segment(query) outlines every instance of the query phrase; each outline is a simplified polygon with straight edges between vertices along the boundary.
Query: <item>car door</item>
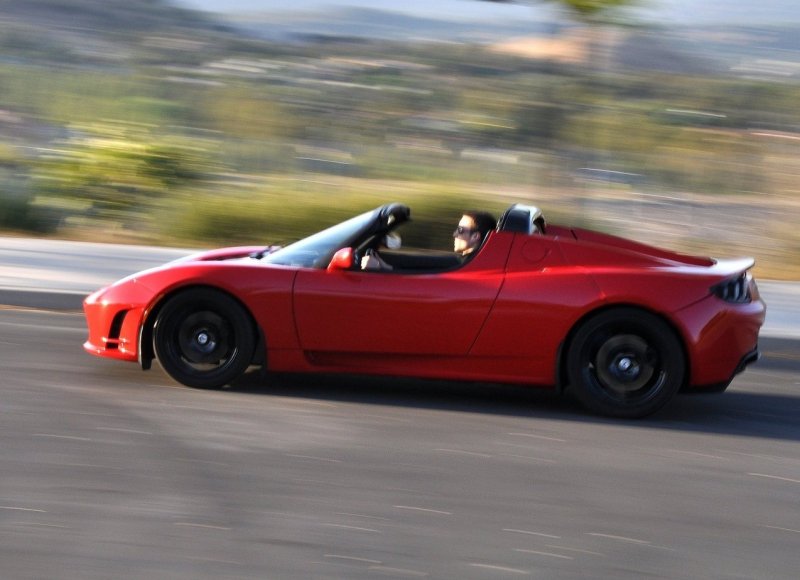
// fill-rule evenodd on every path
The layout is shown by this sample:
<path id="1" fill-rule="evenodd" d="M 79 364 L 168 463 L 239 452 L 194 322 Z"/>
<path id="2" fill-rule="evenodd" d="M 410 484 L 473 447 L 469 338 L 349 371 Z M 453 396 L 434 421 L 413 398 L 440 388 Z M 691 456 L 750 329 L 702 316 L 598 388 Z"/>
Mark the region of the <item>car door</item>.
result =
<path id="1" fill-rule="evenodd" d="M 398 271 L 389 272 L 335 271 L 305 269 L 298 272 L 294 286 L 293 303 L 299 340 L 302 349 L 307 351 L 417 355 L 466 355 L 486 320 L 502 285 L 511 236 L 492 235 L 476 257 L 461 268 L 449 272 L 404 274 Z"/>

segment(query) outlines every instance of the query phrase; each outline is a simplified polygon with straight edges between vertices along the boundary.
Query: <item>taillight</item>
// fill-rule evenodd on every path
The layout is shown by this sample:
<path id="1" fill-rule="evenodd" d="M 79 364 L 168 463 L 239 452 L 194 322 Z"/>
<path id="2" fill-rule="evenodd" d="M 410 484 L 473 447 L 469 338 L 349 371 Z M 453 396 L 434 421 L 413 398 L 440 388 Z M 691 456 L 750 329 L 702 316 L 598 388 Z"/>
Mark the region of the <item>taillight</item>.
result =
<path id="1" fill-rule="evenodd" d="M 719 298 L 727 302 L 734 303 L 747 303 L 751 302 L 753 298 L 751 289 L 752 279 L 749 273 L 744 272 L 734 277 L 726 280 L 715 285 L 711 288 L 711 292 Z"/>

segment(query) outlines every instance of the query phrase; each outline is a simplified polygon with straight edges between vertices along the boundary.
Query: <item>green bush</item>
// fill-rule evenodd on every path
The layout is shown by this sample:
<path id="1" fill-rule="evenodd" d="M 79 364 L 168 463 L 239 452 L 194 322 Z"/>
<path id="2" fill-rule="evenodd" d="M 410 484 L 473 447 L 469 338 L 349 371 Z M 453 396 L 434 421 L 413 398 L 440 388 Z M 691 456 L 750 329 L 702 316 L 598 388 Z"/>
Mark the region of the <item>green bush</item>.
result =
<path id="1" fill-rule="evenodd" d="M 33 234 L 45 234 L 55 232 L 58 222 L 58 216 L 49 214 L 41 209 L 34 206 L 30 198 L 25 195 L 8 194 L 0 193 L 0 229 Z"/>
<path id="2" fill-rule="evenodd" d="M 465 193 L 455 190 L 437 190 L 387 184 L 385 192 L 358 191 L 356 187 L 368 185 L 358 180 L 344 180 L 357 190 L 345 193 L 338 191 L 338 187 L 310 186 L 310 190 L 295 184 L 295 190 L 288 187 L 282 192 L 270 191 L 243 196 L 219 195 L 195 196 L 166 210 L 161 222 L 168 225 L 168 235 L 209 246 L 224 244 L 284 244 L 301 238 L 386 203 L 399 202 L 407 204 L 412 209 L 412 223 L 403 229 L 404 244 L 408 246 L 448 249 L 452 247 L 452 232 L 463 211 L 474 209 L 489 210 L 497 216 L 509 203 L 500 199 L 487 199 L 474 193 Z"/>

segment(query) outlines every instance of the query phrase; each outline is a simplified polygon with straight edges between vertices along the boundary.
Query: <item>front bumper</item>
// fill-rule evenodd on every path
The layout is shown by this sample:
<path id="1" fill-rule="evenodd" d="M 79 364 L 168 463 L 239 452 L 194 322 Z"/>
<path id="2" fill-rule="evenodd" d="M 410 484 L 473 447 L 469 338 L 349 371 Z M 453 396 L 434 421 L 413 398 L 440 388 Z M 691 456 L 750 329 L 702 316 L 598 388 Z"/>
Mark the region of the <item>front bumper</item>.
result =
<path id="1" fill-rule="evenodd" d="M 120 286 L 113 286 L 101 290 L 87 297 L 83 304 L 88 330 L 88 338 L 82 347 L 91 355 L 129 361 L 138 361 L 140 331 L 151 292 L 132 281 Z"/>

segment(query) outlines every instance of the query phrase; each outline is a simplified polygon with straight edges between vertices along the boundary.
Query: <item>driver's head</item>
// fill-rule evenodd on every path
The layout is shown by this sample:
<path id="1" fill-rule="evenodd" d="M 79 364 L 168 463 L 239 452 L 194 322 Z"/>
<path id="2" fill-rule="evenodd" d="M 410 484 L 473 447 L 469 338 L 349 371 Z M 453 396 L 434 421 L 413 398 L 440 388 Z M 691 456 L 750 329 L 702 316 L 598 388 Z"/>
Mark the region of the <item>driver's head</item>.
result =
<path id="1" fill-rule="evenodd" d="M 463 255 L 469 254 L 480 246 L 487 233 L 496 228 L 496 221 L 489 213 L 480 211 L 470 211 L 463 214 L 456 229 L 453 234 L 454 238 L 454 251 Z"/>

